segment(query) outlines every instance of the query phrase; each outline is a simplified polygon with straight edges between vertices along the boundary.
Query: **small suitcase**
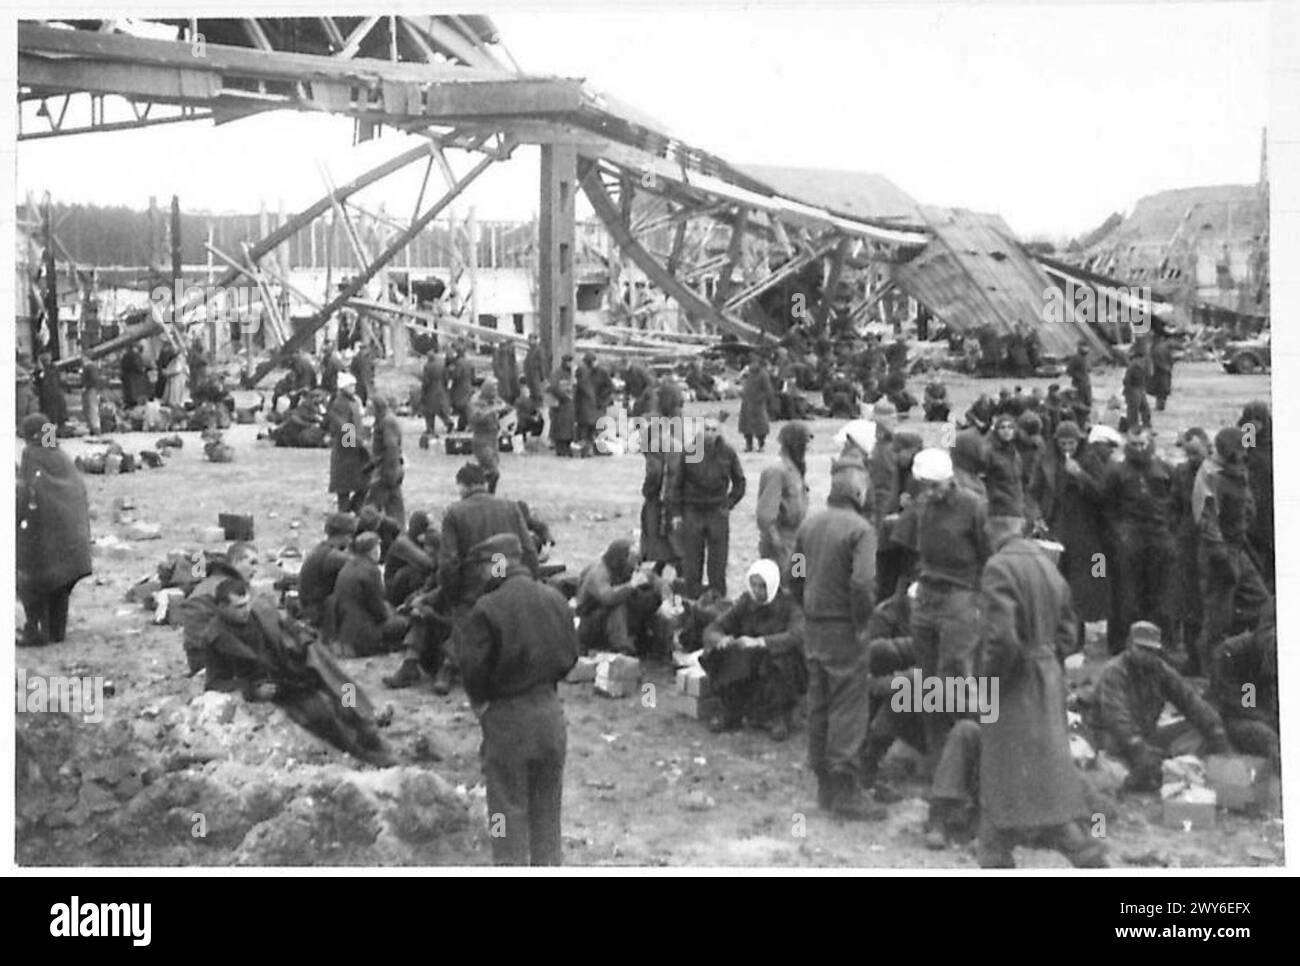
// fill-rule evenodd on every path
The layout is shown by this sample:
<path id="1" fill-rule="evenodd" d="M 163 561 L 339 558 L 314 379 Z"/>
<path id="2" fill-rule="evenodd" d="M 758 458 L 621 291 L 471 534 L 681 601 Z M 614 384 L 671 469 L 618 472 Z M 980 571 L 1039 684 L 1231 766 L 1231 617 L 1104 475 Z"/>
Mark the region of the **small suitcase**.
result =
<path id="1" fill-rule="evenodd" d="M 254 537 L 254 521 L 251 515 L 219 513 L 218 524 L 223 530 L 226 541 L 252 541 Z"/>
<path id="2" fill-rule="evenodd" d="M 473 451 L 473 445 L 472 436 L 467 433 L 459 433 L 455 434 L 449 434 L 445 437 L 444 446 L 447 455 L 471 455 Z"/>

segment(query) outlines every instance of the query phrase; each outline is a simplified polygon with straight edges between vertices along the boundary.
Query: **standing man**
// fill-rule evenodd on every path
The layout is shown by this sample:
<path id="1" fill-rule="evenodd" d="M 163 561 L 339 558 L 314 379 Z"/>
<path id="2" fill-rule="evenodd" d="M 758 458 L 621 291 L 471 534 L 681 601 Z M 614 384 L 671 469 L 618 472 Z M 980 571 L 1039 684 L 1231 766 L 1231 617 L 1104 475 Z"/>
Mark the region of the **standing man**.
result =
<path id="1" fill-rule="evenodd" d="M 467 559 L 482 590 L 454 642 L 467 694 L 484 733 L 481 749 L 493 862 L 498 865 L 558 865 L 562 863 L 561 815 L 563 770 L 566 748 L 566 723 L 556 687 L 577 661 L 578 645 L 571 609 L 559 591 L 534 580 L 522 560 L 523 546 L 515 534 L 500 534 L 474 545 Z"/>
<path id="2" fill-rule="evenodd" d="M 813 435 L 805 423 L 791 422 L 783 425 L 778 433 L 781 461 L 764 469 L 760 478 L 756 512 L 759 535 L 759 556 L 777 562 L 782 584 L 788 586 L 790 557 L 793 551 L 794 538 L 807 513 L 809 488 L 806 483 L 806 450 Z"/>
<path id="3" fill-rule="evenodd" d="M 746 443 L 745 452 L 752 452 L 754 448 L 754 438 L 758 439 L 758 450 L 762 453 L 769 430 L 769 409 L 776 397 L 771 379 L 760 357 L 755 352 L 750 358 L 742 377 L 741 402 L 739 418 L 739 429 Z"/>
<path id="4" fill-rule="evenodd" d="M 470 404 L 474 390 L 474 368 L 472 363 L 467 357 L 465 350 L 462 346 L 455 353 L 454 362 L 449 362 L 451 383 L 450 392 L 452 410 L 456 417 L 456 432 L 464 432 L 468 426 Z"/>
<path id="5" fill-rule="evenodd" d="M 539 408 L 542 403 L 547 380 L 548 366 L 544 357 L 537 333 L 533 332 L 528 336 L 528 349 L 524 359 L 523 370 L 524 382 L 533 401 Z"/>
<path id="6" fill-rule="evenodd" d="M 472 399 L 470 405 L 469 427 L 472 434 L 473 455 L 484 471 L 487 482 L 487 489 L 490 494 L 495 494 L 500 475 L 499 460 L 501 427 L 500 422 L 502 414 L 508 411 L 508 407 L 498 395 L 497 384 L 494 378 L 486 378 L 479 391 Z"/>
<path id="7" fill-rule="evenodd" d="M 893 540 L 913 554 L 918 587 L 912 610 L 911 626 L 913 641 L 924 677 L 952 676 L 963 677 L 973 674 L 978 638 L 980 573 L 991 552 L 987 529 L 989 520 L 983 502 L 974 494 L 956 485 L 951 457 L 945 449 L 931 448 L 920 451 L 913 462 L 913 477 L 922 487 L 917 497 L 895 526 Z M 936 763 L 955 719 L 950 713 L 926 713 L 922 723 L 926 738 L 927 763 L 932 767 Z"/>
<path id="8" fill-rule="evenodd" d="M 350 370 L 356 381 L 356 394 L 363 406 L 368 404 L 370 398 L 374 391 L 374 381 L 375 377 L 373 352 L 368 343 L 363 342 L 356 351 L 351 363 Z"/>
<path id="9" fill-rule="evenodd" d="M 469 578 L 469 554 L 471 549 L 488 538 L 504 533 L 513 534 L 519 538 L 525 563 L 535 573 L 538 555 L 517 502 L 487 494 L 487 481 L 482 467 L 475 463 L 467 463 L 455 474 L 460 499 L 448 507 L 443 516 L 438 562 L 439 583 L 450 603 L 459 605 L 462 615 L 476 599 L 476 592 Z"/>
<path id="10" fill-rule="evenodd" d="M 331 441 L 329 484 L 328 492 L 336 494 L 338 512 L 358 512 L 366 490 L 364 467 L 369 460 L 369 455 L 363 443 L 363 410 L 355 395 L 356 379 L 348 373 L 341 373 L 338 378 L 338 390 L 327 411 L 327 423 Z"/>
<path id="11" fill-rule="evenodd" d="M 1155 340 L 1151 352 L 1151 394 L 1156 397 L 1156 411 L 1165 411 L 1166 401 L 1172 390 L 1172 372 L 1174 364 L 1172 340 L 1163 334 Z"/>
<path id="12" fill-rule="evenodd" d="M 34 380 L 41 410 L 52 424 L 61 429 L 68 419 L 68 410 L 66 398 L 66 390 L 63 384 L 61 374 L 54 364 L 52 354 L 45 352 L 40 354 Z"/>
<path id="13" fill-rule="evenodd" d="M 1147 396 L 1151 373 L 1144 343 L 1138 340 L 1134 345 L 1131 358 L 1125 372 L 1123 383 L 1123 393 L 1126 406 L 1126 428 L 1129 433 L 1151 426 L 1151 416 Z"/>
<path id="14" fill-rule="evenodd" d="M 125 350 L 121 362 L 121 377 L 123 388 L 123 401 L 126 408 L 130 409 L 147 401 L 150 395 L 147 371 L 148 367 L 139 345 L 134 343 Z"/>
<path id="15" fill-rule="evenodd" d="M 1256 513 L 1253 495 L 1247 479 L 1246 457 L 1241 428 L 1225 427 L 1214 436 L 1214 455 L 1202 463 L 1193 485 L 1190 509 L 1200 537 L 1197 565 L 1200 576 L 1204 618 L 1196 649 L 1201 668 L 1208 670 L 1213 652 L 1231 631 L 1235 613 L 1239 610 L 1250 613 L 1252 621 L 1271 601 L 1271 596 L 1245 544 Z"/>
<path id="16" fill-rule="evenodd" d="M 1079 402 L 1083 406 L 1092 407 L 1092 391 L 1090 374 L 1089 349 L 1086 343 L 1080 343 L 1075 355 L 1068 360 L 1066 366 L 1066 371 Z"/>
<path id="17" fill-rule="evenodd" d="M 1192 513 L 1192 502 L 1195 483 L 1201 467 L 1208 456 L 1211 444 L 1205 431 L 1198 426 L 1185 431 L 1175 443 L 1184 452 L 1185 460 L 1172 467 L 1170 510 L 1171 528 L 1175 543 L 1175 565 L 1171 585 L 1173 615 L 1177 636 L 1170 644 L 1179 648 L 1188 661 L 1184 666 L 1185 673 L 1201 677 L 1208 669 L 1201 669 L 1196 644 L 1199 637 L 1203 618 L 1202 589 L 1197 557 L 1200 547 L 1199 527 Z"/>
<path id="18" fill-rule="evenodd" d="M 401 528 L 405 527 L 406 517 L 401 487 L 404 480 L 404 459 L 402 453 L 401 427 L 388 399 L 377 395 L 372 400 L 374 419 L 372 431 L 371 457 L 373 464 L 370 486 L 365 502 L 376 507 L 385 515 L 396 521 Z"/>
<path id="19" fill-rule="evenodd" d="M 320 386 L 332 396 L 337 390 L 339 375 L 346 370 L 342 359 L 337 350 L 335 343 L 331 340 L 325 340 L 322 350 L 321 375 Z"/>
<path id="20" fill-rule="evenodd" d="M 106 384 L 97 364 L 88 360 L 82 364 L 82 401 L 83 417 L 88 427 L 91 436 L 98 436 L 101 431 L 100 406 L 101 394 Z"/>
<path id="21" fill-rule="evenodd" d="M 493 349 L 493 373 L 496 379 L 499 395 L 510 407 L 515 404 L 519 396 L 519 377 L 514 344 L 509 340 L 502 339 Z"/>
<path id="22" fill-rule="evenodd" d="M 1246 461 L 1249 483 L 1254 498 L 1256 513 L 1254 523 L 1248 532 L 1248 542 L 1257 559 L 1262 577 L 1270 588 L 1275 588 L 1275 549 L 1272 423 L 1270 407 L 1267 402 L 1256 400 L 1246 405 L 1238 422 L 1243 434 L 1242 443 L 1246 451 Z"/>
<path id="23" fill-rule="evenodd" d="M 1108 464 L 1102 486 L 1102 502 L 1112 523 L 1118 567 L 1117 576 L 1111 581 L 1120 625 L 1115 633 L 1124 639 L 1135 620 L 1154 621 L 1161 628 L 1163 640 L 1172 640 L 1172 611 L 1169 593 L 1174 567 L 1174 541 L 1170 526 L 1170 508 L 1173 482 L 1171 468 L 1154 453 L 1154 444 L 1149 430 L 1136 429 L 1127 440 L 1123 463 Z"/>
<path id="24" fill-rule="evenodd" d="M 701 437 L 695 440 L 697 451 L 669 464 L 678 472 L 670 487 L 674 527 L 680 527 L 686 597 L 697 600 L 703 590 L 702 579 L 707 563 L 708 585 L 720 598 L 726 598 L 726 574 L 729 551 L 729 513 L 743 498 L 747 482 L 737 454 L 721 435 L 719 418 L 711 416 L 705 419 Z"/>
<path id="25" fill-rule="evenodd" d="M 523 561 L 534 574 L 537 569 L 537 551 L 518 503 L 487 493 L 487 481 L 482 467 L 475 463 L 466 463 L 456 474 L 456 484 L 461 498 L 447 508 L 443 516 L 438 557 L 438 573 L 440 593 L 451 613 L 453 645 L 456 633 L 483 588 L 474 583 L 474 565 L 470 562 L 471 550 L 488 538 L 502 534 L 513 534 L 519 539 Z M 434 685 L 435 693 L 444 694 L 449 692 L 456 670 L 454 659 L 443 662 Z"/>
<path id="26" fill-rule="evenodd" d="M 808 704 L 809 762 L 818 782 L 818 807 L 850 820 L 879 820 L 886 816 L 884 807 L 862 795 L 860 768 L 870 718 L 868 690 L 870 680 L 866 631 L 874 600 L 876 534 L 863 512 L 868 498 L 869 478 L 865 466 L 856 458 L 840 458 L 833 464 L 827 508 L 807 518 L 795 535 L 791 588 L 805 615 L 805 644 L 809 678 Z"/>
<path id="27" fill-rule="evenodd" d="M 897 409 L 888 399 L 882 398 L 873 407 L 876 441 L 866 458 L 871 484 L 869 516 L 878 535 L 885 517 L 897 511 L 899 507 L 899 476 L 897 456 L 893 443 L 893 431 L 897 423 Z"/>
<path id="28" fill-rule="evenodd" d="M 597 391 L 594 355 L 588 353 L 577 368 L 574 377 L 574 401 L 577 438 L 582 456 L 589 456 L 593 450 L 596 425 L 600 412 L 597 401 Z"/>
<path id="29" fill-rule="evenodd" d="M 450 403 L 447 381 L 447 367 L 442 356 L 435 350 L 428 353 L 421 375 L 421 413 L 425 421 L 426 428 L 420 439 L 420 448 L 427 448 L 430 440 L 437 438 L 437 420 L 441 419 L 448 432 L 453 431 L 453 424 L 449 415 Z"/>
<path id="30" fill-rule="evenodd" d="M 1068 584 L 1044 552 L 1010 523 L 998 522 L 990 535 L 995 552 L 984 568 L 979 672 L 999 684 L 998 714 L 993 720 L 981 721 L 979 778 L 981 819 L 977 859 L 982 868 L 1013 868 L 1013 848 L 1019 841 L 1036 840 L 1060 850 L 1076 867 L 1107 867 L 1103 845 L 1085 834 L 1077 822 L 1088 815 L 1081 782 L 1071 758 L 1065 706 L 1066 692 L 1058 653 L 1074 649 L 1075 625 Z"/>
<path id="31" fill-rule="evenodd" d="M 548 385 L 548 394 L 553 402 L 549 413 L 550 435 L 556 456 L 565 457 L 572 457 L 572 446 L 576 433 L 575 387 L 571 369 L 572 357 L 566 354 L 562 359 L 560 365 L 552 375 Z"/>

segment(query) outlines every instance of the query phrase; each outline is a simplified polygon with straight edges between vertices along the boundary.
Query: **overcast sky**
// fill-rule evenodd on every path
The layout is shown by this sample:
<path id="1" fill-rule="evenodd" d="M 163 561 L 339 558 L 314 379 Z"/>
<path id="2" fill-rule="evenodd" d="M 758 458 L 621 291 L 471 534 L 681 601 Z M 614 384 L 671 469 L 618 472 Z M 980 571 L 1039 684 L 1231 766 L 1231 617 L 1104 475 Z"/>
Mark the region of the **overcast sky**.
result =
<path id="1" fill-rule="evenodd" d="M 1268 121 L 1269 10 L 1264 4 L 958 5 L 861 6 L 801 4 L 796 7 L 638 6 L 505 11 L 493 14 L 508 48 L 528 72 L 578 77 L 661 120 L 675 135 L 732 161 L 862 170 L 884 174 L 920 202 L 998 212 L 1023 236 L 1078 234 L 1155 190 L 1193 185 L 1254 182 L 1258 172 L 1261 129 Z M 215 128 L 206 123 L 20 143 L 17 168 L 19 196 L 49 189 L 56 199 L 140 206 L 178 192 L 186 209 L 256 210 L 260 200 L 292 210 L 314 201 L 323 189 L 316 162 L 324 159 L 338 182 L 405 148 L 393 135 L 354 149 L 348 119 L 279 113 Z M 529 218 L 536 207 L 536 154 L 522 151 L 512 163 L 488 174 L 468 199 L 483 219 Z M 367 199 L 404 212 L 415 202 L 418 170 Z"/>

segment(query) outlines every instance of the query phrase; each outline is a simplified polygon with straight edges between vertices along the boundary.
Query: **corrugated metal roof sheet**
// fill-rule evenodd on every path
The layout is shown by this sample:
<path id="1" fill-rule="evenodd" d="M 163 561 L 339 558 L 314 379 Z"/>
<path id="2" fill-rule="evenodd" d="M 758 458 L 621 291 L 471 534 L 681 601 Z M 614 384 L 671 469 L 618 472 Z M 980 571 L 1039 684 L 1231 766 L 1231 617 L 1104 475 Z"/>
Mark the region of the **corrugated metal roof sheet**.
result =
<path id="1" fill-rule="evenodd" d="M 1094 332 L 1071 321 L 1054 322 L 1043 319 L 1046 294 L 1053 286 L 1045 274 L 1023 249 L 1000 216 L 963 210 L 926 207 L 920 209 L 935 237 L 915 258 L 896 268 L 893 276 L 903 290 L 920 302 L 949 327 L 964 332 L 989 324 L 1000 334 L 1010 334 L 1020 322 L 1039 334 L 1044 354 L 1060 358 L 1072 353 L 1082 337 L 1098 348 L 1105 348 Z"/>
<path id="2" fill-rule="evenodd" d="M 891 181 L 883 176 L 867 172 L 745 164 L 734 165 L 737 171 L 754 179 L 782 196 L 850 217 L 896 221 L 916 225 L 923 224 L 918 203 Z"/>
<path id="3" fill-rule="evenodd" d="M 1264 228 L 1265 203 L 1257 185 L 1218 185 L 1162 191 L 1139 199 L 1130 215 L 1113 230 L 1095 241 L 1092 247 L 1099 250 L 1108 250 L 1117 246 L 1151 243 L 1161 252 L 1177 232 L 1184 241 L 1208 236 L 1216 241 L 1255 236 Z"/>

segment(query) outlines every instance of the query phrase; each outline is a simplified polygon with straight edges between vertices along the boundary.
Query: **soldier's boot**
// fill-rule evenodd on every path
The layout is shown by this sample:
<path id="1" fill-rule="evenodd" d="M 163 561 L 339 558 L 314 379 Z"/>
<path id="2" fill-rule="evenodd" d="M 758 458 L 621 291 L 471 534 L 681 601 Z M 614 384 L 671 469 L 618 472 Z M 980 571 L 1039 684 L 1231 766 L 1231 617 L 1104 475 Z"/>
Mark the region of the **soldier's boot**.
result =
<path id="1" fill-rule="evenodd" d="M 402 661 L 401 665 L 394 674 L 383 677 L 382 681 L 386 687 L 393 689 L 399 689 L 411 687 L 419 683 L 423 675 L 417 658 L 408 657 Z"/>
<path id="2" fill-rule="evenodd" d="M 457 682 L 457 676 L 455 670 L 450 662 L 445 662 L 440 668 L 433 684 L 432 689 L 435 694 L 442 696 L 449 695 Z"/>
<path id="3" fill-rule="evenodd" d="M 884 804 L 897 803 L 903 799 L 903 795 L 889 783 L 879 778 L 879 767 L 893 743 L 893 737 L 882 738 L 869 736 L 862 749 L 861 762 L 862 786 L 871 789 L 875 800 Z"/>
<path id="4" fill-rule="evenodd" d="M 769 736 L 775 742 L 784 742 L 789 738 L 792 730 L 792 713 L 787 711 L 774 717 L 769 726 Z"/>
<path id="5" fill-rule="evenodd" d="M 1109 864 L 1105 847 L 1100 841 L 1087 835 L 1077 824 L 1072 822 L 1061 825 L 1052 831 L 1050 843 L 1069 860 L 1073 866 L 1081 868 L 1108 868 Z"/>
<path id="6" fill-rule="evenodd" d="M 974 838 L 976 816 L 974 807 L 967 803 L 951 799 L 931 799 L 925 837 L 925 843 L 929 849 L 939 850 L 954 846 L 964 845 Z"/>
<path id="7" fill-rule="evenodd" d="M 852 821 L 880 821 L 887 817 L 888 813 L 887 809 L 864 795 L 859 786 L 857 776 L 851 773 L 839 773 L 831 776 L 832 785 L 830 807 L 831 812 L 841 819 Z"/>

